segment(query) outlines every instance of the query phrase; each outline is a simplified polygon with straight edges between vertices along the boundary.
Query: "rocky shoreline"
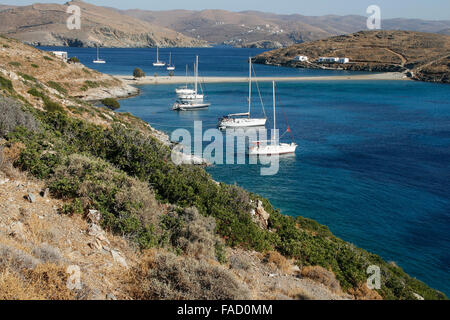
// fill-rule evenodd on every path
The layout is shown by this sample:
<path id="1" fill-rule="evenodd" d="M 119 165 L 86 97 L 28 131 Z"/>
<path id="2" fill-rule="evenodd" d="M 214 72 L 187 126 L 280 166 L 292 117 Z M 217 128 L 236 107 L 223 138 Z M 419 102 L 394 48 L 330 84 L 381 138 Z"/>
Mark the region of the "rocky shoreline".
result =
<path id="1" fill-rule="evenodd" d="M 450 83 L 450 36 L 427 33 L 400 31 L 362 31 L 353 34 L 334 37 L 322 40 L 294 45 L 290 47 L 278 49 L 262 53 L 254 58 L 254 62 L 259 64 L 297 68 L 376 72 L 402 73 L 406 77 L 412 80 L 440 83 Z M 319 57 L 344 57 L 349 59 L 349 63 L 326 63 L 318 62 Z M 308 61 L 298 61 L 297 56 L 307 57 Z"/>
<path id="2" fill-rule="evenodd" d="M 86 101 L 91 102 L 95 102 L 100 101 L 107 98 L 124 99 L 130 98 L 139 95 L 140 91 L 138 88 L 132 86 L 125 83 L 121 80 L 121 85 L 109 88 L 99 88 L 91 89 L 84 94 L 78 97 Z"/>

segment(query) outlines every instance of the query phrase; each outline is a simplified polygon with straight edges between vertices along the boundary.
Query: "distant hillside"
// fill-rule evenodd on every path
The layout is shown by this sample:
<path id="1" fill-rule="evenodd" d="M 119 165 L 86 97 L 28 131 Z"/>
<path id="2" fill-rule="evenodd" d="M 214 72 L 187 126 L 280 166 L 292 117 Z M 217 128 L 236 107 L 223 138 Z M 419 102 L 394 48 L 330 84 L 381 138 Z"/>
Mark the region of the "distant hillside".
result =
<path id="1" fill-rule="evenodd" d="M 14 8 L 17 6 L 5 5 L 0 4 L 0 11 L 3 11 L 9 9 Z"/>
<path id="2" fill-rule="evenodd" d="M 36 4 L 29 6 L 0 9 L 0 32 L 33 45 L 68 46 L 92 47 L 98 45 L 108 47 L 129 47 L 170 46 L 181 47 L 204 46 L 204 42 L 186 36 L 171 30 L 142 21 L 122 14 L 116 10 L 92 5 L 81 1 L 72 1 L 63 5 L 55 4 Z M 69 30 L 65 24 L 70 14 L 66 14 L 67 6 L 76 3 L 81 9 L 82 21 L 81 30 Z"/>
<path id="3" fill-rule="evenodd" d="M 404 72 L 414 79 L 428 81 L 450 83 L 450 36 L 436 34 L 405 31 L 365 31 L 347 35 L 339 36 L 313 42 L 295 45 L 285 48 L 263 53 L 255 58 L 255 63 L 303 68 L 336 68 L 348 70 L 390 72 Z M 349 64 L 317 64 L 313 62 L 320 56 L 347 57 L 351 60 Z M 309 56 L 309 62 L 300 62 L 292 60 L 299 55 Z"/>
<path id="4" fill-rule="evenodd" d="M 313 17 L 304 16 L 299 14 L 281 15 L 255 11 L 233 12 L 222 10 L 213 10 L 193 11 L 183 10 L 161 11 L 128 10 L 123 13 L 148 22 L 175 30 L 188 36 L 205 40 L 215 44 L 226 44 L 240 47 L 259 46 L 263 43 L 263 47 L 271 46 L 276 47 L 280 44 L 284 46 L 327 38 L 332 36 L 352 33 L 366 29 L 366 17 L 355 15 L 342 16 L 332 15 Z M 392 30 L 404 30 L 424 32 L 438 32 L 450 28 L 450 21 L 429 21 L 414 19 L 385 19 L 382 28 Z"/>
<path id="5" fill-rule="evenodd" d="M 188 47 L 210 44 L 230 45 L 236 47 L 279 48 L 305 42 L 313 41 L 339 35 L 352 33 L 366 29 L 366 17 L 357 15 L 339 16 L 335 15 L 317 16 L 306 16 L 299 14 L 284 15 L 252 11 L 234 12 L 223 10 L 204 10 L 200 11 L 182 10 L 159 11 L 137 10 L 120 10 L 112 8 L 96 6 L 77 0 L 64 4 L 37 4 L 22 7 L 18 6 L 0 5 L 0 32 L 32 44 L 49 45 L 94 46 L 98 44 L 111 47 L 183 46 Z M 449 34 L 450 21 L 429 21 L 417 19 L 399 19 L 383 19 L 383 30 L 401 30 Z M 67 13 L 66 9 L 69 4 L 76 4 L 82 8 L 82 30 L 72 32 L 66 28 Z"/>

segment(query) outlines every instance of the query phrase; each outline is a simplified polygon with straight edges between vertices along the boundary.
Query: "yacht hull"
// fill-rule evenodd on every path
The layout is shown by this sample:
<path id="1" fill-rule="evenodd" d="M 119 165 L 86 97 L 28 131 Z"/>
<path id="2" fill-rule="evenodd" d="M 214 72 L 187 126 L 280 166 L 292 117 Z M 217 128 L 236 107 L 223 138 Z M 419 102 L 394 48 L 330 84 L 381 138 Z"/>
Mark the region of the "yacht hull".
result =
<path id="1" fill-rule="evenodd" d="M 204 109 L 209 107 L 210 105 L 210 103 L 191 103 L 189 104 L 175 103 L 172 108 L 172 110 L 177 111 L 187 111 L 200 109 Z"/>
<path id="2" fill-rule="evenodd" d="M 262 119 L 242 119 L 224 120 L 220 121 L 219 125 L 218 126 L 223 129 L 232 128 L 238 128 L 259 127 L 264 127 L 268 119 L 264 119 L 260 118 Z"/>
<path id="3" fill-rule="evenodd" d="M 259 146 L 251 147 L 249 150 L 249 155 L 278 155 L 295 153 L 298 146 L 298 145 L 294 143 L 290 144 L 286 144 L 282 143 L 283 144 L 275 145 L 271 145 Z"/>

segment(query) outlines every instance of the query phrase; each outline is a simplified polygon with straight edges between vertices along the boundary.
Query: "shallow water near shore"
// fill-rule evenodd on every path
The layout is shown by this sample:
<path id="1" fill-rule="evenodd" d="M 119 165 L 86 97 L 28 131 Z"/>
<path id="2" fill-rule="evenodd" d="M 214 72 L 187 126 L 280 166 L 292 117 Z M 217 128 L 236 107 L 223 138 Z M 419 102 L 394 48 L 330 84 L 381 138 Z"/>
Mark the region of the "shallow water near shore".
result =
<path id="1" fill-rule="evenodd" d="M 314 81 L 297 83 L 285 82 L 277 84 L 280 101 L 299 147 L 295 157 L 281 157 L 279 174 L 272 176 L 261 176 L 258 165 L 216 165 L 206 169 L 216 180 L 238 185 L 266 197 L 286 215 L 300 215 L 314 219 L 328 226 L 334 234 L 365 249 L 378 254 L 388 261 L 394 261 L 411 275 L 450 296 L 450 86 L 446 85 L 406 81 Z M 218 117 L 225 114 L 246 111 L 247 87 L 246 83 L 226 83 L 222 84 L 205 84 L 204 89 L 212 105 L 209 109 L 192 112 L 174 112 L 169 109 L 175 100 L 174 85 L 140 86 L 141 95 L 121 102 L 121 112 L 130 112 L 169 134 L 179 127 L 192 131 L 193 121 L 202 121 L 204 130 L 216 127 Z M 205 76 L 247 76 L 247 57 L 262 51 L 254 49 L 210 48 L 206 49 L 171 49 L 177 64 L 182 64 L 176 74 L 184 75 L 184 63 L 190 63 L 196 53 L 200 53 L 200 73 Z M 103 67 L 90 64 L 96 49 L 64 48 L 89 66 L 110 74 L 130 74 L 133 68 L 141 64 L 148 75 L 153 74 L 154 49 L 102 49 L 101 54 L 109 63 Z M 343 72 L 316 70 L 301 70 L 255 65 L 257 76 L 319 76 L 348 74 Z M 268 128 L 272 127 L 271 108 L 271 83 L 259 83 L 268 116 Z M 256 93 L 254 97 L 255 116 L 263 114 Z M 284 132 L 286 127 L 280 106 L 279 117 L 280 132 Z"/>

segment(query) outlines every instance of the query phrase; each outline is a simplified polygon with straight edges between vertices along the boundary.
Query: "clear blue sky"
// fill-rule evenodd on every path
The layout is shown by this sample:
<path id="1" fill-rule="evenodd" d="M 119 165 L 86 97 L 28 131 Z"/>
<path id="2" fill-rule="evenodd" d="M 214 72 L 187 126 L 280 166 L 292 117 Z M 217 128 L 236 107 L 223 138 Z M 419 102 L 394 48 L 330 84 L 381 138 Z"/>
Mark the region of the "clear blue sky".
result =
<path id="1" fill-rule="evenodd" d="M 411 18 L 417 18 L 435 20 L 450 20 L 450 0 L 339 0 L 271 0 L 223 0 L 219 1 L 213 0 L 129 0 L 89 0 L 88 2 L 97 5 L 108 6 L 123 9 L 133 9 L 137 8 L 151 10 L 189 9 L 191 10 L 214 9 L 223 9 L 232 11 L 255 10 L 277 13 L 297 13 L 307 15 L 319 15 L 334 14 L 341 15 L 352 14 L 365 15 L 366 8 L 370 5 L 377 5 L 382 8 L 382 18 L 392 18 L 396 17 Z M 49 0 L 0 0 L 0 4 L 23 5 L 27 5 L 35 2 L 54 3 L 64 3 L 67 1 Z"/>

